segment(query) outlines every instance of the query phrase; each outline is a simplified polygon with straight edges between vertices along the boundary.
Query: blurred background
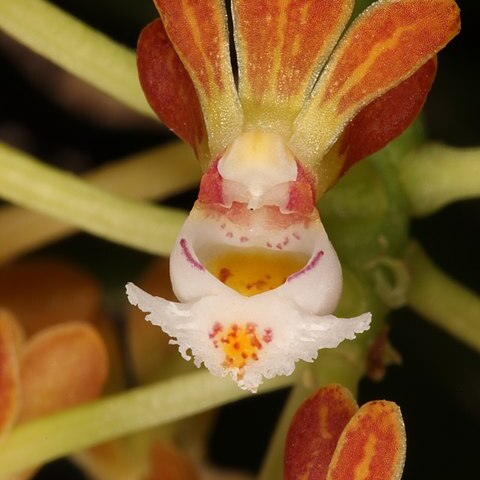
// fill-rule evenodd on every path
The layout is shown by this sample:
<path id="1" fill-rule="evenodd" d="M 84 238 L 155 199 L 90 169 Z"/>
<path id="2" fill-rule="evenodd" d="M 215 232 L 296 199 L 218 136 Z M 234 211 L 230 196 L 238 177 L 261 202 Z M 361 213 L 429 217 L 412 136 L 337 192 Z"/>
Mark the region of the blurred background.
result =
<path id="1" fill-rule="evenodd" d="M 170 140 L 174 137 L 158 123 L 137 115 L 0 33 L 0 141 L 10 144 L 64 170 L 81 173 L 107 162 Z M 480 433 L 480 364 L 478 355 L 404 308 L 392 314 L 391 340 L 403 359 L 403 365 L 390 368 L 384 381 L 377 383 L 363 380 L 360 390 L 360 403 L 377 398 L 393 399 L 401 406 L 407 427 L 408 449 L 404 480 L 426 479 L 478 478 L 478 453 Z M 463 32 L 440 54 L 438 76 L 423 112 L 430 139 L 454 146 L 480 146 L 480 74 L 478 61 L 480 21 L 480 4 L 475 0 L 457 0 L 462 12 Z M 412 233 L 422 244 L 437 264 L 454 278 L 480 293 L 480 200 L 455 204 L 428 218 L 413 222 Z M 287 392 L 279 392 L 231 404 L 222 409 L 210 438 L 210 458 L 219 464 L 255 472 L 259 466 Z M 151 260 L 150 256 L 83 234 L 79 234 L 31 254 L 72 259 L 94 274 L 106 287 L 109 309 L 123 302 L 123 285 L 138 274 Z M 54 0 L 56 4 L 125 45 L 134 49 L 140 30 L 157 15 L 149 0 Z M 35 479 L 67 478 L 72 480 L 84 478 L 67 461 L 60 461 L 43 468 Z M 196 195 L 195 190 L 167 200 L 164 204 L 190 209 Z M 251 418 L 252 408 L 259 412 L 258 430 L 248 443 L 241 440 L 251 433 L 251 424 L 237 420 Z M 233 439 L 228 425 L 234 416 L 239 430 Z M 241 456 L 235 446 L 236 441 L 241 442 Z M 9 232 L 1 231 L 0 248 L 3 236 Z"/>

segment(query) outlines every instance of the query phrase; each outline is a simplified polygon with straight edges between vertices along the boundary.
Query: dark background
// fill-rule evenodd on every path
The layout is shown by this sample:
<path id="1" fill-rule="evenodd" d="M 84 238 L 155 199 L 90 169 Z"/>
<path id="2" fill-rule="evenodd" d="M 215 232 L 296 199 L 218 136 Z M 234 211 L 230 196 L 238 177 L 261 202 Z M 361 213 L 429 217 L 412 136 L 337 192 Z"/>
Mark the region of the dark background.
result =
<path id="1" fill-rule="evenodd" d="M 404 308 L 392 314 L 392 341 L 403 357 L 403 366 L 390 368 L 384 382 L 362 381 L 359 403 L 378 398 L 387 398 L 401 405 L 407 429 L 408 449 L 404 480 L 427 479 L 478 478 L 478 465 L 480 409 L 480 364 L 478 355 Z M 172 138 L 165 129 L 128 111 L 101 97 L 57 68 L 0 34 L 0 139 L 64 169 L 80 173 L 103 163 L 160 143 Z M 480 78 L 478 57 L 480 20 L 480 4 L 475 0 L 458 0 L 462 13 L 463 28 L 461 34 L 440 55 L 438 77 L 424 110 L 430 138 L 456 146 L 474 146 L 479 144 Z M 479 216 L 480 202 L 476 200 L 455 204 L 428 218 L 413 222 L 412 234 L 420 240 L 436 263 L 452 276 L 476 291 L 480 291 L 478 270 L 480 266 Z M 243 401 L 223 408 L 211 438 L 211 458 L 219 463 L 255 471 L 259 466 L 286 391 Z M 119 41 L 133 48 L 141 28 L 157 15 L 149 0 L 116 1 L 112 0 L 56 0 L 57 4 Z M 86 235 L 79 235 L 46 248 L 43 252 L 74 258 L 88 267 L 109 284 L 120 288 L 134 271 L 142 269 L 150 257 Z M 83 478 L 69 463 L 60 461 L 44 468 L 36 479 Z M 189 208 L 195 197 L 194 191 L 169 200 L 168 204 Z M 229 422 L 236 417 L 237 435 L 232 439 Z M 255 411 L 255 435 L 251 435 L 251 415 Z M 120 263 L 126 267 L 121 271 L 109 267 Z M 250 441 L 234 445 L 248 436 Z"/>

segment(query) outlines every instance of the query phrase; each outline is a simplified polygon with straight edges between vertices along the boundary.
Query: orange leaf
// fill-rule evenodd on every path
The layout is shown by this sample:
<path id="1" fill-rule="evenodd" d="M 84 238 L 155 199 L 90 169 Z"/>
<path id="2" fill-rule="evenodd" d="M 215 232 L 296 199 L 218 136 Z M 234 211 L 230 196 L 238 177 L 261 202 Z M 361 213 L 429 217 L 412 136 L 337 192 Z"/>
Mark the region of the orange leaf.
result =
<path id="1" fill-rule="evenodd" d="M 80 322 L 71 322 L 51 327 L 36 334 L 25 346 L 20 361 L 20 373 L 22 388 L 22 401 L 21 420 L 25 421 L 82 403 L 94 399 L 100 394 L 107 376 L 108 366 L 108 359 L 105 345 L 96 330 L 90 325 Z"/>
<path id="2" fill-rule="evenodd" d="M 349 124 L 340 138 L 340 155 L 344 156 L 345 160 L 342 171 L 343 174 L 354 164 L 361 159 L 374 153 L 382 148 L 399 135 L 413 122 L 423 106 L 435 78 L 437 66 L 436 56 L 425 64 L 412 75 L 397 86 L 363 108 Z"/>
<path id="3" fill-rule="evenodd" d="M 297 119 L 291 145 L 303 159 L 311 163 L 318 162 L 332 144 L 336 140 L 347 123 L 366 105 L 390 90 L 410 76 L 431 58 L 457 34 L 460 28 L 459 9 L 454 0 L 381 0 L 375 3 L 357 18 L 340 42 L 316 86 L 308 103 Z"/>
<path id="4" fill-rule="evenodd" d="M 137 64 L 140 82 L 146 97 L 151 107 L 165 124 L 194 149 L 197 156 L 204 154 L 206 139 L 205 125 L 198 97 L 190 77 L 173 47 L 166 33 L 161 20 L 157 19 L 144 28 L 138 40 L 137 53 Z"/>
<path id="5" fill-rule="evenodd" d="M 358 409 L 357 405 L 350 392 L 345 388 L 339 385 L 330 385 L 320 389 L 317 393 L 303 403 L 292 420 L 287 436 L 285 448 L 284 463 L 284 480 L 325 480 L 327 473 L 328 467 L 339 438 L 346 425 Z"/>
<path id="6" fill-rule="evenodd" d="M 20 389 L 18 359 L 16 349 L 18 338 L 19 325 L 17 325 L 15 319 L 6 310 L 0 310 L 0 440 L 11 429 L 15 422 L 19 411 L 20 399 Z"/>
<path id="7" fill-rule="evenodd" d="M 210 153 L 215 156 L 224 149 L 241 130 L 242 122 L 242 115 L 233 77 L 230 58 L 227 16 L 223 0 L 202 1 L 198 0 L 154 0 L 169 38 L 189 74 L 196 89 L 204 115 L 209 141 Z"/>
<path id="8" fill-rule="evenodd" d="M 234 14 L 235 43 L 239 68 L 239 89 L 246 122 L 258 127 L 275 128 L 275 132 L 290 134 L 291 124 L 298 113 L 306 97 L 312 88 L 318 74 L 325 63 L 351 15 L 354 0 L 281 0 L 273 2 L 269 0 L 235 0 L 233 4 Z"/>
<path id="9" fill-rule="evenodd" d="M 11 311 L 29 336 L 46 327 L 63 322 L 67 319 L 71 321 L 87 321 L 92 322 L 96 319 L 100 306 L 101 290 L 95 279 L 78 267 L 63 261 L 57 261 L 45 259 L 25 261 L 9 265 L 0 269 L 0 304 Z"/>
<path id="10" fill-rule="evenodd" d="M 151 468 L 150 474 L 146 476 L 146 480 L 198 480 L 200 477 L 197 471 L 187 457 L 185 457 L 182 453 L 172 446 L 158 442 L 154 444 L 152 451 Z"/>
<path id="11" fill-rule="evenodd" d="M 327 480 L 399 480 L 402 474 L 405 457 L 406 445 L 404 425 L 399 407 L 392 402 L 384 401 L 375 401 L 364 404 L 348 424 L 341 436 L 331 462 L 328 472 Z"/>

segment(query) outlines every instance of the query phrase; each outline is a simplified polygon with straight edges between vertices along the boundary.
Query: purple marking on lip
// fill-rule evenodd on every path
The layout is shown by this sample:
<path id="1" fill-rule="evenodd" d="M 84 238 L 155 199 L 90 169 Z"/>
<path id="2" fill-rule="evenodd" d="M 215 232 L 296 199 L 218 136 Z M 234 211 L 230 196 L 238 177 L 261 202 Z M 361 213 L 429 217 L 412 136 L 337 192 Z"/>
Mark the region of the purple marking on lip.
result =
<path id="1" fill-rule="evenodd" d="M 287 278 L 287 282 L 291 281 L 308 272 L 315 268 L 320 260 L 323 256 L 325 251 L 319 250 L 312 259 L 305 267 L 291 275 Z"/>
<path id="2" fill-rule="evenodd" d="M 193 256 L 189 249 L 187 242 L 185 238 L 182 238 L 179 242 L 183 253 L 187 260 L 192 266 L 198 270 L 203 271 L 205 270 L 204 266 L 197 261 Z"/>

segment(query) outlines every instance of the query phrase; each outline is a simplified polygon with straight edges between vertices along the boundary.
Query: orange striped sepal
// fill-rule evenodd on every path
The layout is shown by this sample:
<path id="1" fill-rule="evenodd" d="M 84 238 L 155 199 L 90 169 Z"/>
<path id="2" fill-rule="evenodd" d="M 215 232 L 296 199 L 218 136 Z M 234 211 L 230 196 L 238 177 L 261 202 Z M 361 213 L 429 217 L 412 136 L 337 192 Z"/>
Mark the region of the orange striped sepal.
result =
<path id="1" fill-rule="evenodd" d="M 325 480 L 330 462 L 340 436 L 347 424 L 358 409 L 357 405 L 350 392 L 345 388 L 339 385 L 329 385 L 321 389 L 302 404 L 291 422 L 285 445 L 284 466 L 284 480 Z"/>
<path id="2" fill-rule="evenodd" d="M 345 127 L 363 107 L 398 85 L 409 77 L 446 45 L 458 32 L 460 27 L 459 10 L 454 0 L 379 0 L 359 16 L 339 43 L 312 94 L 295 122 L 291 145 L 303 162 L 317 169 L 322 168 L 319 164 L 327 151 L 337 139 Z"/>
<path id="3" fill-rule="evenodd" d="M 141 33 L 137 48 L 137 64 L 141 86 L 150 105 L 163 123 L 193 148 L 198 158 L 203 159 L 208 159 L 208 146 L 203 115 L 196 92 L 190 77 L 173 47 L 165 31 L 161 19 L 157 19 L 145 27 Z"/>
<path id="4" fill-rule="evenodd" d="M 322 161 L 327 173 L 319 178 L 318 187 L 320 196 L 335 183 L 339 176 L 343 174 L 358 161 L 378 151 L 402 133 L 416 118 L 423 106 L 435 78 L 437 67 L 437 60 L 436 55 L 426 63 L 412 75 L 395 87 L 370 103 L 361 110 L 348 125 L 340 137 L 332 147 Z"/>
<path id="5" fill-rule="evenodd" d="M 231 67 L 227 16 L 224 0 L 154 0 L 160 14 L 168 36 L 192 80 L 199 98 L 205 120 L 211 157 L 215 157 L 240 133 L 242 125 L 242 115 Z"/>
<path id="6" fill-rule="evenodd" d="M 372 401 L 362 406 L 346 427 L 340 438 L 328 471 L 327 480 L 400 480 L 402 473 L 405 459 L 406 445 L 404 425 L 399 407 L 392 402 L 384 401 Z"/>
<path id="7" fill-rule="evenodd" d="M 235 42 L 239 71 L 239 90 L 247 128 L 251 126 L 273 131 L 280 134 L 290 135 L 293 121 L 313 86 L 317 76 L 337 42 L 352 12 L 354 0 L 254 0 L 233 0 L 233 13 L 235 32 Z"/>

